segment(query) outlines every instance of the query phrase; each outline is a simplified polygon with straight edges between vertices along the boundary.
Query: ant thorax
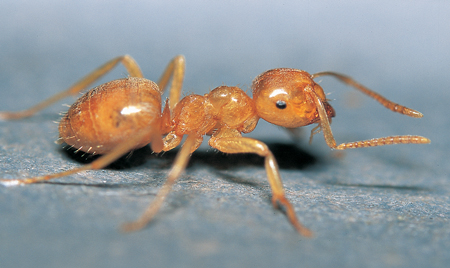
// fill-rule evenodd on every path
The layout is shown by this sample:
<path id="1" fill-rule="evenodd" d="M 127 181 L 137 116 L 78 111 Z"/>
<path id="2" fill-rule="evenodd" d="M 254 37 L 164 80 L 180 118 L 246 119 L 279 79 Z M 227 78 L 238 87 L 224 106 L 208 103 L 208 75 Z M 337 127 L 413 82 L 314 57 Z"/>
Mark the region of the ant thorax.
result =
<path id="1" fill-rule="evenodd" d="M 237 131 L 246 133 L 250 132 L 256 127 L 259 117 L 257 116 L 255 107 L 253 101 L 244 91 L 237 87 L 220 86 L 214 89 L 210 93 L 203 95 L 189 95 L 182 99 L 175 107 L 172 118 L 173 131 L 178 135 L 184 135 L 192 132 L 196 132 L 201 135 L 210 134 L 215 130 L 224 127 L 237 130 Z"/>

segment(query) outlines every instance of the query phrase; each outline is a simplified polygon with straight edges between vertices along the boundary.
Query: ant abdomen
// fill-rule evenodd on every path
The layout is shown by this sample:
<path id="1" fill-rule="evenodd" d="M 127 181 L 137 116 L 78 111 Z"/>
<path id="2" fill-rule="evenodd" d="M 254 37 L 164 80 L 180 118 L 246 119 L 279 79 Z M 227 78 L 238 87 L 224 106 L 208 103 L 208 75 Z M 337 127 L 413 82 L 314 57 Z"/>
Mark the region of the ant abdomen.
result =
<path id="1" fill-rule="evenodd" d="M 86 93 L 73 104 L 61 120 L 59 127 L 59 131 L 61 140 L 70 146 L 78 150 L 93 154 L 103 154 L 107 153 L 142 129 L 154 125 L 155 129 L 159 129 L 161 117 L 161 95 L 158 86 L 152 81 L 142 78 L 129 77 L 129 78 L 116 80 L 106 83 L 92 89 Z M 150 137 L 137 143 L 134 149 L 140 148 L 150 143 Z"/>

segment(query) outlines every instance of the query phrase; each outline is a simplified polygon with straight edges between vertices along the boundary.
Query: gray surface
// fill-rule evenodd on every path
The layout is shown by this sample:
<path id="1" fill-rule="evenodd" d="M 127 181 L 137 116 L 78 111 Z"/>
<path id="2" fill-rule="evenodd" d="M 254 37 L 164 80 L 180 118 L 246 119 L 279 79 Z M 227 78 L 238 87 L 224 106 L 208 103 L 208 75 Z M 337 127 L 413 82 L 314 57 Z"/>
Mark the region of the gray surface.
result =
<path id="1" fill-rule="evenodd" d="M 431 145 L 410 145 L 347 151 L 342 156 L 328 149 L 319 135 L 309 147 L 306 138 L 295 145 L 281 129 L 261 122 L 256 131 L 249 135 L 270 143 L 279 161 L 286 191 L 301 221 L 315 232 L 315 239 L 304 239 L 295 233 L 283 214 L 271 208 L 270 193 L 263 167 L 257 158 L 248 156 L 224 157 L 205 146 L 196 154 L 155 221 L 143 231 L 125 235 L 117 230 L 121 222 L 134 219 L 142 212 L 163 182 L 173 159 L 173 153 L 157 159 L 145 151 L 139 152 L 125 168 L 85 172 L 49 183 L 20 187 L 0 187 L 0 267 L 137 267 L 141 266 L 178 267 L 377 267 L 446 267 L 450 262 L 450 188 L 448 160 L 449 149 L 447 103 L 450 98 L 448 68 L 450 60 L 449 5 L 446 1 L 423 2 L 377 1 L 373 3 L 352 1 L 336 5 L 329 1 L 301 4 L 261 1 L 210 4 L 206 1 L 189 1 L 189 5 L 168 1 L 163 3 L 79 1 L 72 3 L 41 1 L 35 2 L 14 0 L 0 3 L 0 108 L 4 110 L 25 108 L 67 87 L 88 72 L 115 56 L 127 53 L 136 58 L 148 78 L 156 79 L 170 58 L 181 53 L 188 59 L 184 92 L 204 93 L 218 85 L 227 84 L 248 88 L 253 78 L 264 70 L 277 67 L 290 67 L 314 71 L 333 70 L 348 74 L 388 97 L 423 112 L 425 117 L 419 120 L 390 113 L 372 101 L 361 98 L 331 79 L 324 77 L 322 85 L 331 95 L 337 114 L 332 126 L 338 142 L 399 134 L 415 134 L 427 136 L 433 141 Z M 58 104 L 35 117 L 17 122 L 0 122 L 0 176 L 4 178 L 21 178 L 63 170 L 80 165 L 56 145 L 58 112 L 67 109 Z M 119 68 L 104 81 L 125 76 L 125 71 Z"/>

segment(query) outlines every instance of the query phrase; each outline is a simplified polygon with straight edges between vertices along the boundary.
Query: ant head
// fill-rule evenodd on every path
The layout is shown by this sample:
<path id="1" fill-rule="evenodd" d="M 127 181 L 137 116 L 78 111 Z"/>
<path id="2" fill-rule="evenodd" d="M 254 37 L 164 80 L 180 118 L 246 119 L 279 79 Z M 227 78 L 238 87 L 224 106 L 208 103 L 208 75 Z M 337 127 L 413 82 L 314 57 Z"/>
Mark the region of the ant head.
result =
<path id="1" fill-rule="evenodd" d="M 320 120 L 315 103 L 313 98 L 319 98 L 324 105 L 329 118 L 334 117 L 335 113 L 334 110 L 328 103 L 322 88 L 312 80 L 311 75 L 304 71 L 294 69 L 282 68 L 267 71 L 255 78 L 252 84 L 253 97 L 259 117 L 273 124 L 285 127 L 292 128 L 303 126 L 319 122 Z"/>

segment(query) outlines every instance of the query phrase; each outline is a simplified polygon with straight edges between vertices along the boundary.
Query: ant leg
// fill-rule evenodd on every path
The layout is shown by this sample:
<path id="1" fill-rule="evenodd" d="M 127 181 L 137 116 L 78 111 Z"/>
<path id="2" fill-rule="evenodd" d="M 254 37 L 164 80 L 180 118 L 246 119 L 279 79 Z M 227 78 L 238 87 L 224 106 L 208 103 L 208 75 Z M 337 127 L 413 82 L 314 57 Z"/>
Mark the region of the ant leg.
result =
<path id="1" fill-rule="evenodd" d="M 311 90 L 308 90 L 317 108 L 320 120 L 320 127 L 323 132 L 325 140 L 327 144 L 330 148 L 341 150 L 353 148 L 357 148 L 379 146 L 395 144 L 425 144 L 430 143 L 429 139 L 421 136 L 413 135 L 389 136 L 388 137 L 376 138 L 368 140 L 352 142 L 344 143 L 337 145 L 332 133 L 330 123 L 323 103 L 317 94 Z"/>
<path id="2" fill-rule="evenodd" d="M 319 133 L 320 133 L 321 129 L 320 128 L 320 124 L 318 124 L 318 125 L 314 127 L 311 131 L 309 142 L 309 144 L 312 144 L 313 138 L 313 136 Z"/>
<path id="3" fill-rule="evenodd" d="M 46 175 L 23 179 L 0 179 L 0 184 L 3 184 L 5 186 L 11 186 L 28 184 L 37 183 L 78 173 L 82 171 L 100 169 L 105 167 L 132 150 L 136 145 L 138 143 L 151 134 L 152 138 L 152 149 L 154 144 L 160 144 L 159 148 L 162 148 L 162 141 L 160 133 L 153 133 L 153 130 L 151 128 L 147 128 L 123 143 L 114 148 L 112 151 L 106 154 L 89 164 L 88 164 L 62 172 Z"/>
<path id="4" fill-rule="evenodd" d="M 144 212 L 139 219 L 135 221 L 129 222 L 122 225 L 121 229 L 125 232 L 137 231 L 145 227 L 154 217 L 157 213 L 161 207 L 166 197 L 167 197 L 176 181 L 180 175 L 185 169 L 190 158 L 191 148 L 195 145 L 195 141 L 197 140 L 198 136 L 194 134 L 189 134 L 185 142 L 180 151 L 177 155 L 174 163 L 169 173 L 166 181 L 158 192 L 156 196 L 152 202 Z"/>
<path id="5" fill-rule="evenodd" d="M 340 74 L 333 72 L 320 72 L 312 75 L 311 76 L 312 79 L 322 76 L 326 76 L 327 75 L 332 76 L 336 78 L 342 82 L 351 86 L 362 92 L 380 103 L 388 109 L 392 111 L 406 115 L 412 117 L 419 118 L 423 117 L 423 114 L 415 110 L 411 109 L 399 104 L 393 102 L 389 100 L 377 93 L 360 84 L 350 77 Z"/>
<path id="6" fill-rule="evenodd" d="M 69 88 L 66 90 L 56 94 L 36 105 L 28 109 L 22 111 L 12 112 L 0 112 L 0 119 L 9 120 L 22 119 L 20 118 L 28 117 L 62 99 L 75 94 L 81 91 L 100 78 L 114 68 L 118 63 L 122 63 L 132 77 L 143 77 L 142 73 L 137 63 L 132 57 L 128 55 L 124 55 L 113 59 L 109 61 L 81 79 Z"/>
<path id="7" fill-rule="evenodd" d="M 312 232 L 301 224 L 298 220 L 294 208 L 284 195 L 284 190 L 277 162 L 271 151 L 269 149 L 263 142 L 250 138 L 242 137 L 238 131 L 231 129 L 226 129 L 218 132 L 210 139 L 209 144 L 210 146 L 219 150 L 225 153 L 255 153 L 265 158 L 265 167 L 267 174 L 268 180 L 272 190 L 272 203 L 275 208 L 279 208 L 280 205 L 285 208 L 288 219 L 295 229 L 302 235 L 308 237 L 312 237 Z"/>
<path id="8" fill-rule="evenodd" d="M 185 59 L 183 55 L 176 55 L 170 62 L 167 66 L 157 83 L 161 91 L 161 94 L 163 94 L 168 83 L 170 78 L 172 77 L 172 82 L 170 88 L 169 99 L 169 103 L 170 111 L 172 111 L 175 106 L 178 102 L 181 96 L 182 87 L 185 71 Z"/>

